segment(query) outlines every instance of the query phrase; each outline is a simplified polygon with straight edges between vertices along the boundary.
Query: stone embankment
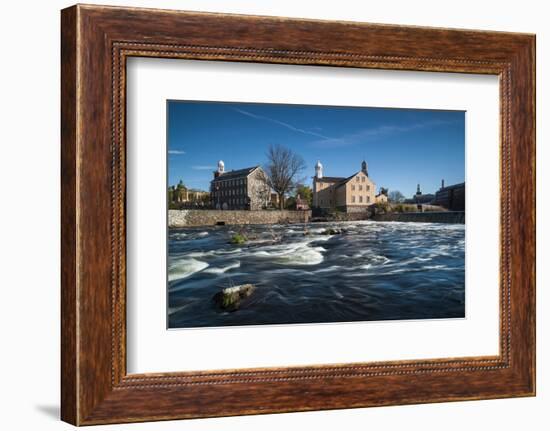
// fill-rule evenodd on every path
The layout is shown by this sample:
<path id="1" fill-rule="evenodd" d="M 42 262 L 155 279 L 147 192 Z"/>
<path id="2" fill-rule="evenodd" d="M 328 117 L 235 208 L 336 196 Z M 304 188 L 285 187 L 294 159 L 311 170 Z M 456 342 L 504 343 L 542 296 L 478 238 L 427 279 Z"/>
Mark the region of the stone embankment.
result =
<path id="1" fill-rule="evenodd" d="M 440 223 L 448 223 L 465 224 L 465 212 L 461 211 L 443 211 L 441 212 L 419 212 L 397 213 L 378 214 L 372 217 L 372 220 L 379 221 L 415 222 Z"/>
<path id="2" fill-rule="evenodd" d="M 252 211 L 240 210 L 168 210 L 168 226 L 174 228 L 181 227 L 204 226 L 227 225 L 269 224 L 292 223 L 302 223 L 310 221 L 311 217 L 311 211 L 271 210 Z"/>

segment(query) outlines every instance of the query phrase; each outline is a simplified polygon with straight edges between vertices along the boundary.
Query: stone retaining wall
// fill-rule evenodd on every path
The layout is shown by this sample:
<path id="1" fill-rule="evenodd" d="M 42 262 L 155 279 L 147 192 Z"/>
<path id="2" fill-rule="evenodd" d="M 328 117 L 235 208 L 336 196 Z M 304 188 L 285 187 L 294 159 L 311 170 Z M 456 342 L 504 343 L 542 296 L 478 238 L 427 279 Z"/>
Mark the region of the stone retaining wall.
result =
<path id="1" fill-rule="evenodd" d="M 308 222 L 311 217 L 311 211 L 267 210 L 252 211 L 244 210 L 168 210 L 168 227 L 212 226 L 221 224 L 230 225 L 265 224 L 290 223 L 299 223 Z"/>
<path id="2" fill-rule="evenodd" d="M 400 213 L 378 214 L 371 218 L 376 221 L 386 221 L 409 222 L 447 223 L 452 223 L 465 224 L 465 212 L 461 211 L 448 211 L 444 212 L 429 212 L 407 213 Z"/>

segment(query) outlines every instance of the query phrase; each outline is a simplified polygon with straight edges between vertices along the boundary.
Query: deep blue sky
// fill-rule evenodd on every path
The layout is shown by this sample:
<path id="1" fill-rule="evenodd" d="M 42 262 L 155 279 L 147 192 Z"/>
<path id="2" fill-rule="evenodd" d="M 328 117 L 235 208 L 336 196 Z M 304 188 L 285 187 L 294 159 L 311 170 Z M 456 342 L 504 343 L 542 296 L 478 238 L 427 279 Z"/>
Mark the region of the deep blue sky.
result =
<path id="1" fill-rule="evenodd" d="M 303 157 L 308 166 L 302 175 L 310 186 L 316 160 L 322 160 L 325 176 L 348 176 L 360 170 L 361 161 L 365 158 L 369 167 L 369 174 L 377 186 L 401 191 L 408 198 L 416 192 L 416 184 L 420 182 L 423 193 L 434 193 L 439 187 L 442 178 L 448 185 L 465 181 L 465 116 L 463 111 L 361 108 L 292 105 L 200 102 L 168 101 L 168 182 L 175 185 L 181 178 L 188 187 L 207 190 L 218 160 L 224 160 L 226 171 L 264 164 L 266 150 L 270 144 L 282 144 L 291 148 Z"/>

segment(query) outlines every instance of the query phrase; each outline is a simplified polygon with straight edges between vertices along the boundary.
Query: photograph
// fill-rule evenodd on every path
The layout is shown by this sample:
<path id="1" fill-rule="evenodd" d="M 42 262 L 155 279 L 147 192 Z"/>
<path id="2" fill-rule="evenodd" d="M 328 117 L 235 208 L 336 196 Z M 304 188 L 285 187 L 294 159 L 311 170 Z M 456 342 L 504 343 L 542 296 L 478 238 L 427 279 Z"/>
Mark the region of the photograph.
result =
<path id="1" fill-rule="evenodd" d="M 167 100 L 167 325 L 169 329 L 211 327 L 465 318 L 465 111 L 228 102 Z"/>

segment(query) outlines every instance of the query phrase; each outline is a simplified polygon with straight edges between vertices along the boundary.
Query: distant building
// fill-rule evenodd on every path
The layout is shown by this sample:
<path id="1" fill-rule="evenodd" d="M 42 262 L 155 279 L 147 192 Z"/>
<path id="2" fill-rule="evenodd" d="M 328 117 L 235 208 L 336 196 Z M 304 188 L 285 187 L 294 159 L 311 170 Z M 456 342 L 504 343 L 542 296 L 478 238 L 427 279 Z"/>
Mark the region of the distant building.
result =
<path id="1" fill-rule="evenodd" d="M 452 211 L 465 211 L 465 183 L 460 183 L 448 186 L 445 186 L 443 179 L 441 183 L 441 188 L 436 192 L 433 204 L 441 206 Z"/>
<path id="2" fill-rule="evenodd" d="M 388 198 L 386 194 L 384 193 L 379 193 L 375 195 L 375 203 L 386 203 L 388 202 Z"/>
<path id="3" fill-rule="evenodd" d="M 208 192 L 196 189 L 188 189 L 181 180 L 176 186 L 170 186 L 168 189 L 168 197 L 169 203 L 174 204 L 183 204 L 187 206 L 194 204 L 199 204 L 203 205 L 209 202 L 209 194 Z"/>
<path id="4" fill-rule="evenodd" d="M 416 194 L 411 198 L 413 199 L 407 199 L 406 198 L 405 203 L 414 204 L 428 204 L 432 203 L 436 195 L 432 194 L 424 194 L 422 193 L 420 188 L 420 184 L 417 184 L 417 190 Z"/>
<path id="5" fill-rule="evenodd" d="M 271 191 L 263 179 L 265 174 L 261 167 L 257 166 L 237 170 L 225 171 L 224 161 L 218 161 L 218 169 L 214 173 L 214 177 L 211 183 L 210 189 L 211 203 L 213 207 L 217 209 L 244 210 L 259 210 L 267 207 L 271 198 Z"/>
<path id="6" fill-rule="evenodd" d="M 375 203 L 375 195 L 376 185 L 370 178 L 368 174 L 367 164 L 364 160 L 361 165 L 361 170 L 348 177 L 325 177 L 323 174 L 323 167 L 319 160 L 315 167 L 315 175 L 313 178 L 313 207 L 323 209 L 336 209 L 348 212 L 358 212 L 367 211 L 368 207 Z"/>

